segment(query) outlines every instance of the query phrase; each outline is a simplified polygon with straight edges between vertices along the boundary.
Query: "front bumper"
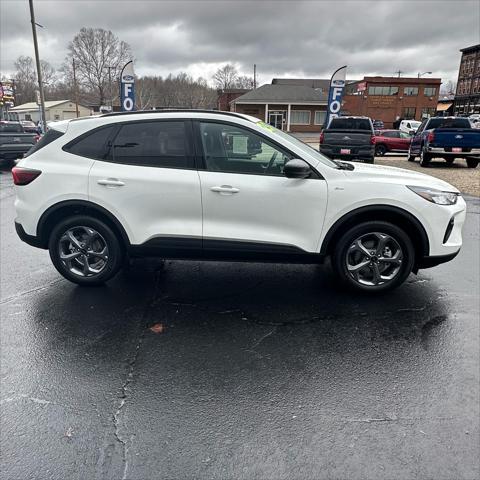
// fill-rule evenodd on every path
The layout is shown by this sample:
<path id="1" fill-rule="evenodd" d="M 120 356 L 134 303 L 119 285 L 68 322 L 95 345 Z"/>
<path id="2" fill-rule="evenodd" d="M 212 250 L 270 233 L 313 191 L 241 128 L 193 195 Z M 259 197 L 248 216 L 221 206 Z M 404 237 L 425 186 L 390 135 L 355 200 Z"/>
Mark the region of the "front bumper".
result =
<path id="1" fill-rule="evenodd" d="M 450 254 L 433 256 L 426 256 L 419 259 L 416 263 L 414 270 L 415 274 L 419 269 L 431 268 L 450 261 L 454 259 L 458 254 L 460 249 L 455 252 Z"/>

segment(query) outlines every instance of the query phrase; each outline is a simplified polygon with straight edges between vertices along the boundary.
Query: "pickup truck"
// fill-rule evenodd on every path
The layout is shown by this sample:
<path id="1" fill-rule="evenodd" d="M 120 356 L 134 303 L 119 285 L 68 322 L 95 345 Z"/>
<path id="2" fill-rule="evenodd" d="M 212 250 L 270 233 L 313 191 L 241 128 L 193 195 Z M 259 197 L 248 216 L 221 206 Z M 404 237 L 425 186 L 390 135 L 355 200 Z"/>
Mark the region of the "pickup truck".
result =
<path id="1" fill-rule="evenodd" d="M 460 117 L 432 117 L 424 120 L 412 138 L 408 155 L 408 161 L 414 161 L 417 156 L 419 156 L 421 166 L 427 167 L 432 159 L 437 157 L 445 159 L 448 164 L 452 164 L 456 158 L 465 158 L 468 168 L 476 168 L 480 160 L 480 130 L 472 128 L 471 124 L 468 118 Z"/>
<path id="2" fill-rule="evenodd" d="M 373 125 L 371 119 L 367 117 L 334 117 L 329 123 L 328 127 L 321 132 L 319 152 L 331 159 L 337 158 L 347 160 L 360 159 L 367 163 L 374 163 L 375 147 L 375 137 Z"/>
<path id="3" fill-rule="evenodd" d="M 23 157 L 24 154 L 37 142 L 40 137 L 37 133 L 25 133 L 23 126 L 20 122 L 0 121 L 0 164 L 5 163 L 9 163 L 17 158 Z"/>

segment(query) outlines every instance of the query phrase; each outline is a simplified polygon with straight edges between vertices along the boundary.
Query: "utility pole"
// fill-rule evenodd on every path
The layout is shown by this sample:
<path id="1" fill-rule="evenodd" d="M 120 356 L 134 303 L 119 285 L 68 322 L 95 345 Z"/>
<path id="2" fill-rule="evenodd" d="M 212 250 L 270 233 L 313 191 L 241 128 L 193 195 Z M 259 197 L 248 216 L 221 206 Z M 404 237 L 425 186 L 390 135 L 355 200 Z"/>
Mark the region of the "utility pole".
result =
<path id="1" fill-rule="evenodd" d="M 43 84 L 41 68 L 39 54 L 37 38 L 36 29 L 35 17 L 34 13 L 33 0 L 29 0 L 30 16 L 31 18 L 32 30 L 34 45 L 36 63 L 38 82 L 39 86 L 40 100 L 40 104 L 42 127 L 42 132 L 45 134 L 46 130 L 45 101 L 44 96 Z"/>
<path id="2" fill-rule="evenodd" d="M 400 70 L 397 71 L 393 73 L 397 73 L 398 74 L 398 78 L 402 77 L 401 76 L 401 72 L 402 73 L 404 72 Z"/>
<path id="3" fill-rule="evenodd" d="M 72 57 L 73 76 L 74 90 L 74 96 L 76 112 L 76 118 L 80 117 L 79 116 L 78 97 L 78 93 L 76 77 L 75 59 L 76 58 Z"/>
<path id="4" fill-rule="evenodd" d="M 256 64 L 254 64 L 253 77 L 253 88 L 256 89 Z"/>

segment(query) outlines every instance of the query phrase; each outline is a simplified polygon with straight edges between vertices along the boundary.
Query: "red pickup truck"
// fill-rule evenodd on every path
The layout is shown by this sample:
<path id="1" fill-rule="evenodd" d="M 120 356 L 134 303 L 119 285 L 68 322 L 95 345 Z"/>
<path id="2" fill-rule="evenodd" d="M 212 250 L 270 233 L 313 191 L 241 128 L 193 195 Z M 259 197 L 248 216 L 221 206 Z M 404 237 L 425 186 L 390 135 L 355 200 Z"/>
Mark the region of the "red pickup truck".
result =
<path id="1" fill-rule="evenodd" d="M 409 149 L 411 140 L 411 136 L 408 134 L 399 130 L 380 130 L 375 136 L 375 156 L 382 156 L 389 152 L 394 152 L 407 153 Z"/>

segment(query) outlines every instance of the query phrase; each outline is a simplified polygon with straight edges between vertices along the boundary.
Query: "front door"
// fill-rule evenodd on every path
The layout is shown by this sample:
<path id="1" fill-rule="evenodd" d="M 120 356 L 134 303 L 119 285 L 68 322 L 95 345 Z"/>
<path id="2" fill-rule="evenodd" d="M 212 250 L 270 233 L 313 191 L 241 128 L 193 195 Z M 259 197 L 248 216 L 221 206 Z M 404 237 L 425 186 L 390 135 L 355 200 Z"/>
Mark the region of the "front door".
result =
<path id="1" fill-rule="evenodd" d="M 327 182 L 319 178 L 296 179 L 286 178 L 283 174 L 283 166 L 292 156 L 273 142 L 252 130 L 227 123 L 215 122 L 198 122 L 197 132 L 200 137 L 199 143 L 206 169 L 199 171 L 202 194 L 203 216 L 203 239 L 204 251 L 208 255 L 210 250 L 265 252 L 316 252 L 321 232 L 327 201 Z"/>
<path id="2" fill-rule="evenodd" d="M 279 111 L 270 111 L 269 114 L 269 124 L 280 130 L 283 130 L 283 122 L 284 116 L 283 112 Z"/>

